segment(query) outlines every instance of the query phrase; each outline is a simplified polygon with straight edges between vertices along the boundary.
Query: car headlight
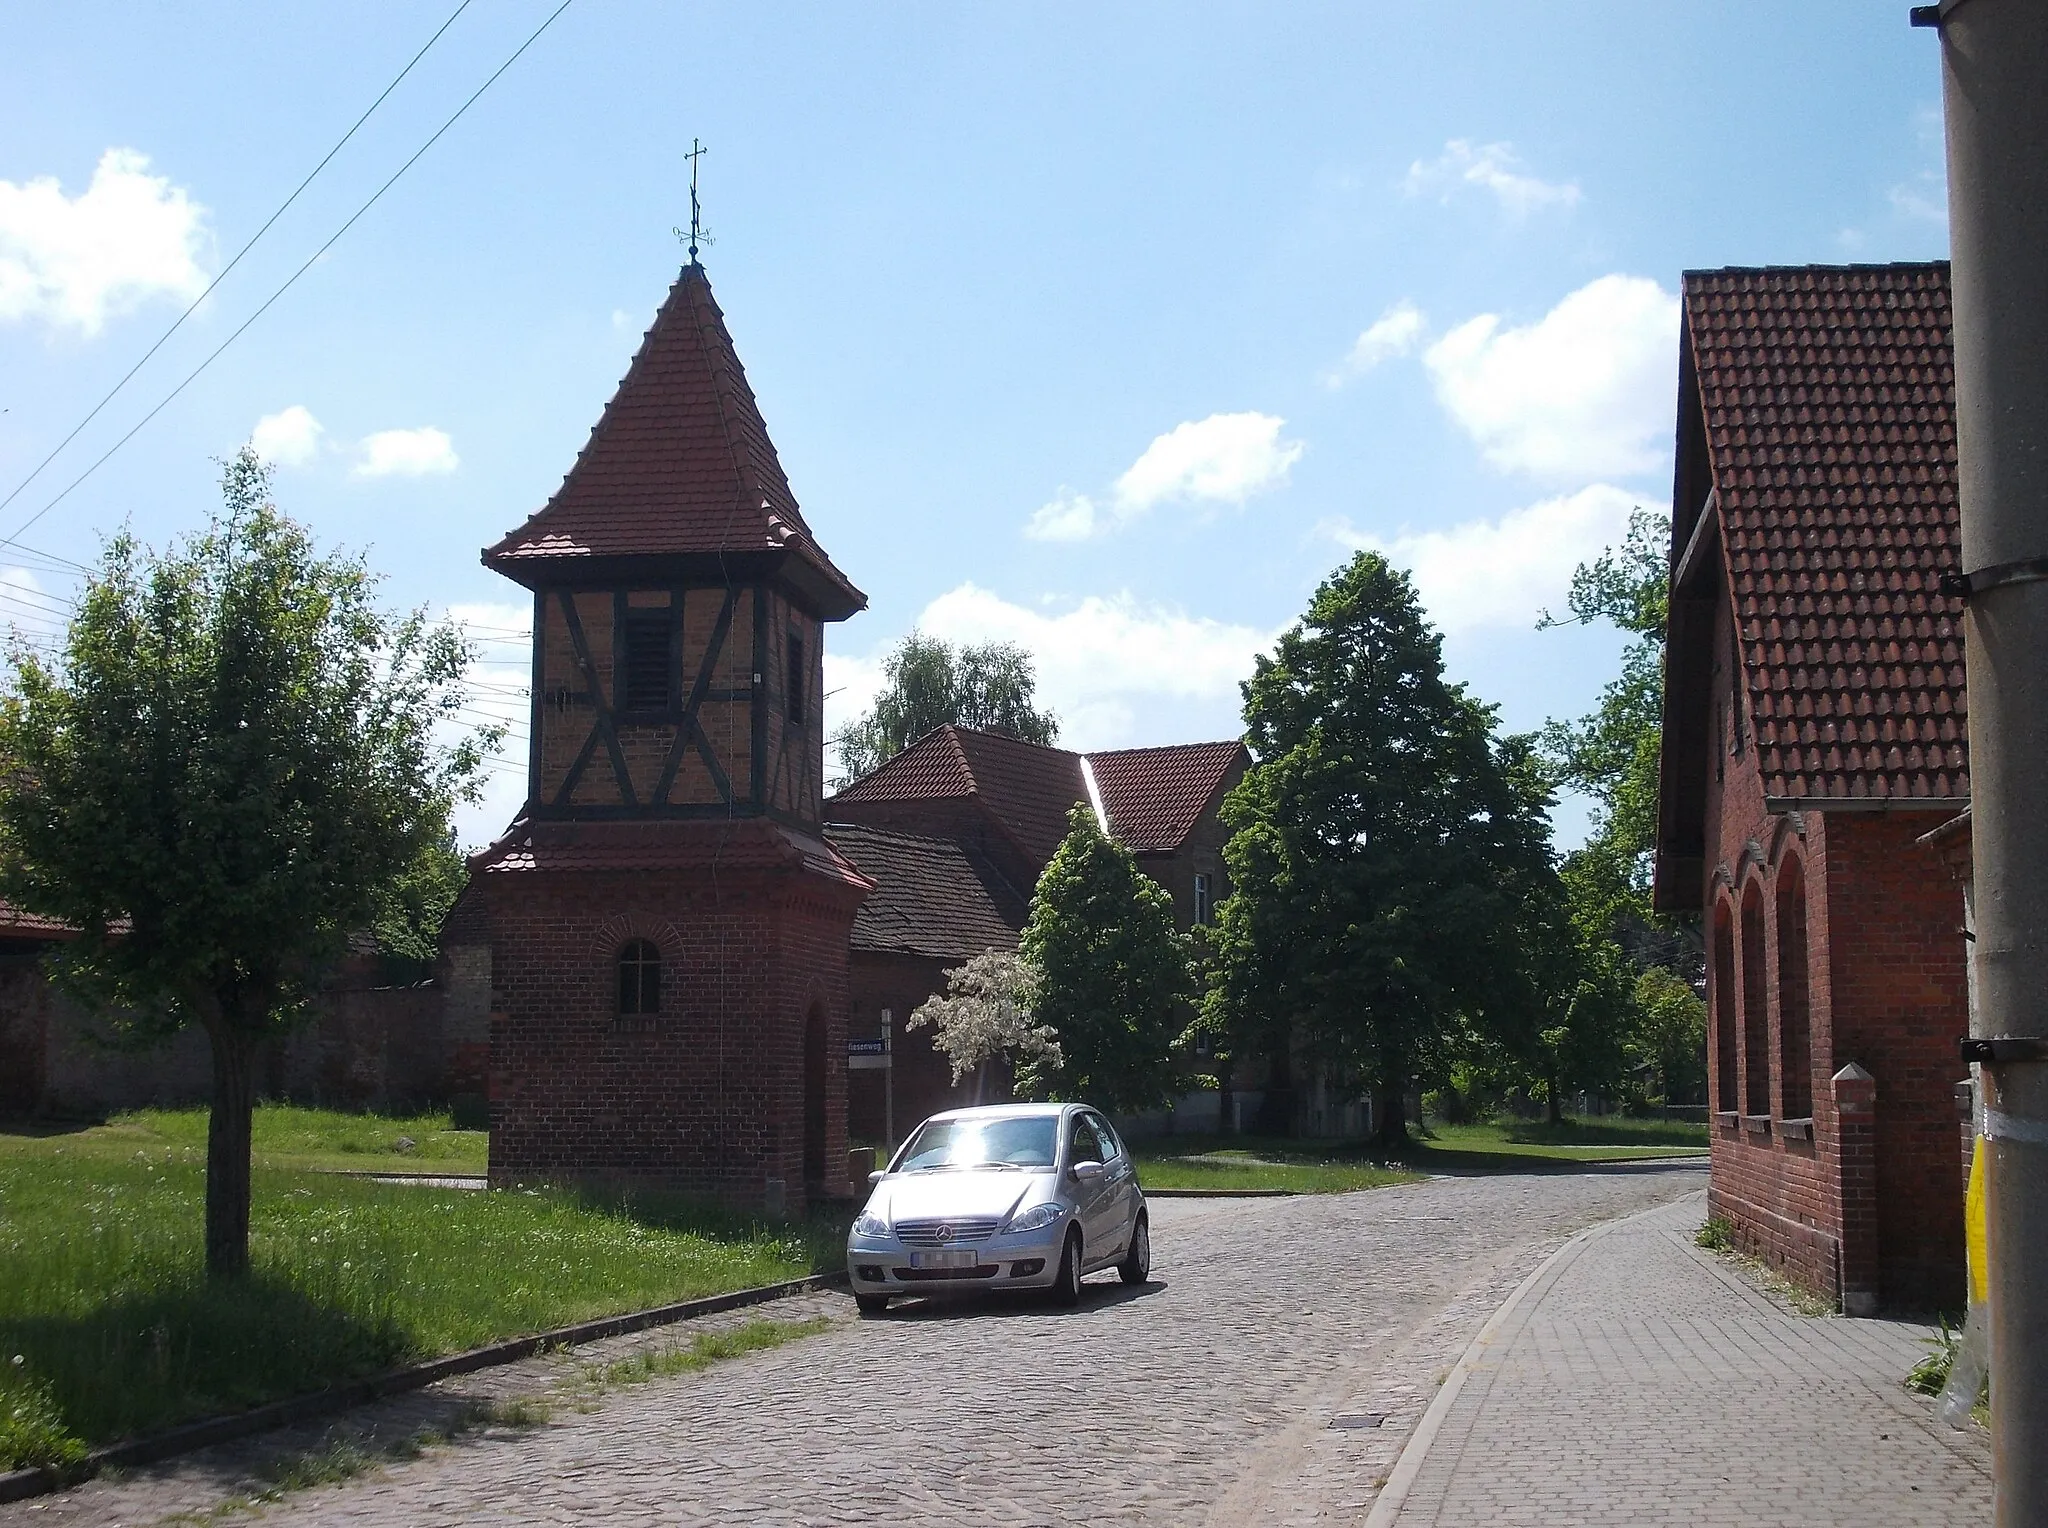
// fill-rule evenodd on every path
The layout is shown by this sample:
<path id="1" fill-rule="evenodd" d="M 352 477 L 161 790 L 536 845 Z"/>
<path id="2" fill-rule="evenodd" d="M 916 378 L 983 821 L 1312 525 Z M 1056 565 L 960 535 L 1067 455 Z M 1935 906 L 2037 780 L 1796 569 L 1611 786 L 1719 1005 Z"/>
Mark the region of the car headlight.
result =
<path id="1" fill-rule="evenodd" d="M 1047 1202 L 1033 1207 L 1021 1213 L 1012 1220 L 1007 1229 L 1011 1234 L 1035 1231 L 1055 1223 L 1066 1215 L 1064 1207 L 1057 1203 Z"/>
<path id="2" fill-rule="evenodd" d="M 889 1236 L 890 1232 L 888 1220 L 871 1212 L 864 1212 L 853 1223 L 851 1228 L 853 1235 L 873 1238 Z"/>

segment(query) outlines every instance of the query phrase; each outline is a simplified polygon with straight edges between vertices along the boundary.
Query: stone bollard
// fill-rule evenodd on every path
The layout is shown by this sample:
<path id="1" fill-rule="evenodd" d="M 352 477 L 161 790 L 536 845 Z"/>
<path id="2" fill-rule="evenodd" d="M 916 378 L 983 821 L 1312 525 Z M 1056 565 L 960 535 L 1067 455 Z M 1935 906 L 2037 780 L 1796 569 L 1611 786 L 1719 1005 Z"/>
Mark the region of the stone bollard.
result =
<path id="1" fill-rule="evenodd" d="M 1836 1115 L 1839 1190 L 1841 1202 L 1840 1284 L 1843 1312 L 1851 1317 L 1868 1317 L 1877 1314 L 1879 1293 L 1875 1137 L 1876 1081 L 1866 1070 L 1852 1061 L 1832 1076 L 1832 1086 Z"/>
<path id="2" fill-rule="evenodd" d="M 874 1147 L 851 1148 L 848 1153 L 847 1180 L 847 1195 L 858 1201 L 865 1201 L 872 1188 L 867 1179 L 877 1166 L 877 1153 Z"/>
<path id="3" fill-rule="evenodd" d="M 787 1207 L 786 1182 L 780 1178 L 770 1178 L 765 1181 L 764 1212 L 770 1219 L 779 1219 L 785 1216 Z"/>

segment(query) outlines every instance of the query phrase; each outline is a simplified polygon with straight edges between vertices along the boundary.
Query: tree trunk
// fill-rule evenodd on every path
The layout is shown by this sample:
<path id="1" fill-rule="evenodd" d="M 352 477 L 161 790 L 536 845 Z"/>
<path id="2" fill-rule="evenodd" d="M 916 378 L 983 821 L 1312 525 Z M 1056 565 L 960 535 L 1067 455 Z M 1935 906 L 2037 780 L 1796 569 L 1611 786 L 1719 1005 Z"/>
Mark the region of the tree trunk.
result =
<path id="1" fill-rule="evenodd" d="M 1405 1053 L 1390 1050 L 1382 1053 L 1380 1069 L 1373 1086 L 1374 1129 L 1371 1139 L 1372 1151 L 1383 1156 L 1398 1155 L 1408 1147 L 1407 1113 L 1407 1066 Z"/>
<path id="2" fill-rule="evenodd" d="M 209 1122 L 206 1185 L 206 1268 L 210 1280 L 238 1279 L 248 1271 L 255 1038 L 237 1025 L 224 1021 L 209 1027 L 213 1067 L 213 1093 Z"/>
<path id="3" fill-rule="evenodd" d="M 1546 1078 L 1547 1102 L 1546 1114 L 1547 1122 L 1553 1126 L 1561 1125 L 1563 1120 L 1558 1069 L 1554 1061 L 1548 1070 Z"/>

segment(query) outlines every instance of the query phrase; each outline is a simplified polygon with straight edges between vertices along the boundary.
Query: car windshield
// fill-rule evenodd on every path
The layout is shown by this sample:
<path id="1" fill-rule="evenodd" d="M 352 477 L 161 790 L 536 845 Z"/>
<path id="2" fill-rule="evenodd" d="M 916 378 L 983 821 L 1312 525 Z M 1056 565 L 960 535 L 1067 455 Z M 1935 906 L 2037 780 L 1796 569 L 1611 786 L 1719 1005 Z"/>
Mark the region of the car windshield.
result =
<path id="1" fill-rule="evenodd" d="M 974 1118 L 927 1121 L 906 1148 L 896 1170 L 910 1172 L 968 1168 L 1051 1168 L 1056 1155 L 1058 1119 L 1053 1116 Z"/>

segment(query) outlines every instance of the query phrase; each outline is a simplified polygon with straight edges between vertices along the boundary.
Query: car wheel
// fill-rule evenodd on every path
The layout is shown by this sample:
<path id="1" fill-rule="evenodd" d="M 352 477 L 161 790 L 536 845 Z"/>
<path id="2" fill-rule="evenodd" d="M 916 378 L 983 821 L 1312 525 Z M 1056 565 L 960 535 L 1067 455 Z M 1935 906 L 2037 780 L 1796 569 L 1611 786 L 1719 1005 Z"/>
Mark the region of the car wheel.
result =
<path id="1" fill-rule="evenodd" d="M 1057 1305 L 1070 1308 L 1079 1305 L 1081 1296 L 1082 1245 L 1079 1231 L 1072 1231 L 1068 1236 L 1064 1244 L 1056 1281 L 1052 1287 L 1052 1298 Z"/>
<path id="2" fill-rule="evenodd" d="M 1122 1281 L 1128 1285 L 1142 1285 L 1148 1282 L 1151 1264 L 1148 1217 L 1141 1211 L 1134 1225 L 1128 1250 L 1118 1269 Z"/>
<path id="3" fill-rule="evenodd" d="M 878 1317 L 886 1313 L 890 1302 L 890 1297 L 886 1295 L 856 1294 L 854 1298 L 859 1315 L 865 1318 Z"/>

